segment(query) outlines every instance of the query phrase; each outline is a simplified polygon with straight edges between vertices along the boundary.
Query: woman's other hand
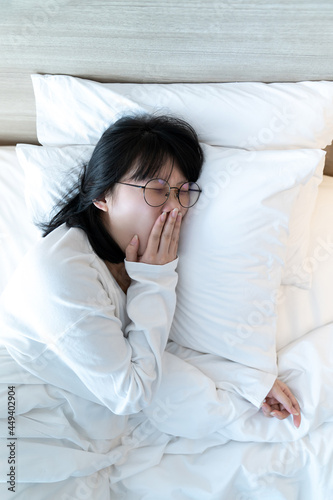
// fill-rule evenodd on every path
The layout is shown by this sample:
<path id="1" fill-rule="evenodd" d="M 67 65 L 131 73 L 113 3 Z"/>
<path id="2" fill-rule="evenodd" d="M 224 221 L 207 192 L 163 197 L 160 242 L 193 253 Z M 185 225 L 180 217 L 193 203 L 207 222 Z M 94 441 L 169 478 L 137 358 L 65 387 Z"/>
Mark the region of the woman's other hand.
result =
<path id="1" fill-rule="evenodd" d="M 298 402 L 293 394 L 288 387 L 288 386 L 278 379 L 277 378 L 270 392 L 267 395 L 262 407 L 263 414 L 267 417 L 275 417 L 282 421 L 291 414 L 293 418 L 294 425 L 298 428 L 301 422 L 301 414 Z"/>
<path id="2" fill-rule="evenodd" d="M 157 219 L 151 231 L 146 248 L 142 256 L 138 256 L 139 242 L 138 235 L 134 236 L 130 243 L 126 248 L 126 260 L 132 262 L 140 262 L 149 264 L 162 265 L 173 261 L 177 256 L 179 238 L 182 216 L 181 212 L 176 208 L 169 213 L 163 212 Z"/>

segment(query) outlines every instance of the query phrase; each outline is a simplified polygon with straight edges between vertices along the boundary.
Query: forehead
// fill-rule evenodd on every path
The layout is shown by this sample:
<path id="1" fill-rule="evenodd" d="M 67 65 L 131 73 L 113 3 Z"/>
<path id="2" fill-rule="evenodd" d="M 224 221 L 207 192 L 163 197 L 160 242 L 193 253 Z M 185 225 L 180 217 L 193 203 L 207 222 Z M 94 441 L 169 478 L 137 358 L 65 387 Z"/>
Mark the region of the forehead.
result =
<path id="1" fill-rule="evenodd" d="M 183 182 L 187 180 L 177 164 L 171 160 L 168 160 L 161 168 L 156 177 L 158 177 L 168 181 L 170 183 L 176 183 Z"/>
<path id="2" fill-rule="evenodd" d="M 152 178 L 160 178 L 168 181 L 175 182 L 179 183 L 181 181 L 183 182 L 187 180 L 184 175 L 181 171 L 178 165 L 172 158 L 169 158 L 164 161 L 159 169 L 152 174 L 147 176 L 136 182 L 147 181 Z M 138 171 L 141 168 L 136 164 L 133 168 L 124 178 L 133 180 L 137 177 Z"/>

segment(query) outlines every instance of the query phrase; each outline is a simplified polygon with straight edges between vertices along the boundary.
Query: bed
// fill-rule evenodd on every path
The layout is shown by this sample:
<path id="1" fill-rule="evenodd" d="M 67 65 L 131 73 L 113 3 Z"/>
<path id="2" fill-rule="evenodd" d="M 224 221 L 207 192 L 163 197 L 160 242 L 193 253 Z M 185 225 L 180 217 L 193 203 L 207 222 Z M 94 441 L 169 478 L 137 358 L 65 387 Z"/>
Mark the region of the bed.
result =
<path id="1" fill-rule="evenodd" d="M 107 409 L 68 394 L 74 412 L 69 417 L 56 410 L 43 422 L 37 408 L 31 406 L 45 366 L 40 368 L 40 380 L 19 371 L 0 346 L 1 498 L 132 500 L 258 500 L 325 500 L 333 496 L 333 307 L 333 175 L 331 145 L 333 139 L 332 6 L 330 2 L 215 2 L 102 1 L 95 4 L 73 0 L 21 1 L 1 7 L 1 43 L 4 49 L 0 104 L 0 222 L 1 254 L 0 293 L 4 290 L 21 259 L 42 236 L 35 223 L 48 219 L 53 207 L 90 156 L 102 131 L 121 115 L 137 113 L 171 114 L 189 121 L 197 131 L 206 159 L 199 183 L 203 190 L 199 202 L 185 218 L 179 250 L 177 307 L 165 356 L 165 376 L 150 408 L 131 416 L 119 440 L 109 439 Z M 290 386 L 300 402 L 303 422 L 298 430 L 290 417 L 282 422 L 262 416 L 259 386 L 263 375 L 278 376 Z M 48 397 L 57 402 L 57 391 L 48 389 L 40 400 L 40 408 Z M 15 419 L 15 436 L 9 431 Z"/>

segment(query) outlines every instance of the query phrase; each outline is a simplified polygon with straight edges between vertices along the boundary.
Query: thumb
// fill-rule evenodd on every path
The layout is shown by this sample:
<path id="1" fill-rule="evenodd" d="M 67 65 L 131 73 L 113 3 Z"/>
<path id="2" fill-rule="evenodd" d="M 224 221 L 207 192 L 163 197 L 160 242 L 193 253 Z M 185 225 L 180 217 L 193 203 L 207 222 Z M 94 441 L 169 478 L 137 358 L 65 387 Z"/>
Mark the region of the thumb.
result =
<path id="1" fill-rule="evenodd" d="M 126 260 L 130 262 L 137 262 L 138 254 L 139 240 L 137 235 L 135 235 L 132 239 L 128 246 L 126 247 L 125 252 L 126 256 Z"/>

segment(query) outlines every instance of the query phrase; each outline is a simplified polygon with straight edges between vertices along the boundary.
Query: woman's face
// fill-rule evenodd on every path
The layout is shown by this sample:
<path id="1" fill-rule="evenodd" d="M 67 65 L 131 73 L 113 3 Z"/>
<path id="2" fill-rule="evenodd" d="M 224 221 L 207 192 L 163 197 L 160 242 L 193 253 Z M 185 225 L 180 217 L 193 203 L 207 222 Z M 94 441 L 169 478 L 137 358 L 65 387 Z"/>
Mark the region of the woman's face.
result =
<path id="1" fill-rule="evenodd" d="M 164 205 L 157 207 L 153 207 L 147 204 L 143 195 L 143 190 L 134 187 L 121 184 L 117 184 L 111 194 L 106 196 L 104 201 L 95 201 L 94 204 L 103 211 L 104 222 L 110 234 L 124 252 L 134 235 L 138 235 L 139 239 L 139 250 L 138 255 L 141 256 L 145 251 L 151 230 L 157 218 L 164 212 L 169 212 L 176 208 L 185 216 L 187 209 L 180 205 L 175 190 L 171 190 L 169 197 Z M 156 177 L 163 179 L 168 181 L 171 187 L 178 187 L 187 180 L 177 166 L 172 166 L 171 162 L 167 162 Z M 124 177 L 120 182 L 126 182 L 140 186 L 145 185 L 147 181 L 133 181 L 128 177 Z"/>

